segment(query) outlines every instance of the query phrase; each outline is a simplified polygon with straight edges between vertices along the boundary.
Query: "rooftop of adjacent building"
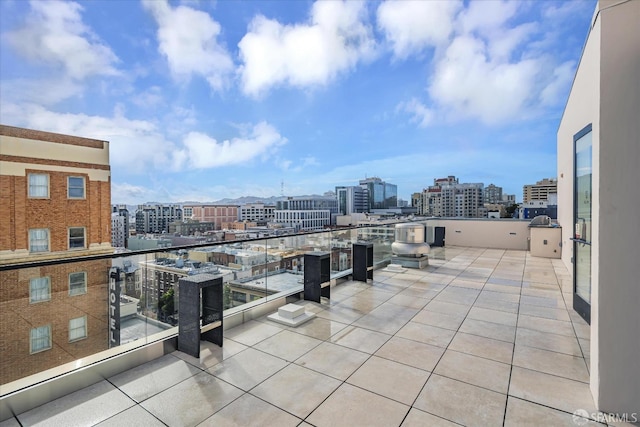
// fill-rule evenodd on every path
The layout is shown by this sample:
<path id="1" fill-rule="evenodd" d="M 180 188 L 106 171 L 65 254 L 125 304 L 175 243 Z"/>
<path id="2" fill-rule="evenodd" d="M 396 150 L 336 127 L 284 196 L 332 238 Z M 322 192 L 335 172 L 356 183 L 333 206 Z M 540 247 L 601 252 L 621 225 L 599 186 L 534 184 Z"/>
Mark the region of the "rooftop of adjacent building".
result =
<path id="1" fill-rule="evenodd" d="M 285 327 L 260 317 L 225 331 L 223 348 L 202 341 L 200 360 L 176 351 L 0 423 L 2 427 L 48 423 L 54 425 L 274 425 L 386 425 L 566 425 L 595 423 L 579 416 L 598 416 L 589 388 L 589 327 L 572 309 L 571 278 L 562 261 L 532 257 L 528 251 L 454 247 L 431 249 L 430 266 L 422 270 L 409 269 L 400 273 L 375 270 L 373 283 L 345 282 L 331 288 L 331 299 L 317 303 L 298 301 L 317 317 L 296 328 Z"/>

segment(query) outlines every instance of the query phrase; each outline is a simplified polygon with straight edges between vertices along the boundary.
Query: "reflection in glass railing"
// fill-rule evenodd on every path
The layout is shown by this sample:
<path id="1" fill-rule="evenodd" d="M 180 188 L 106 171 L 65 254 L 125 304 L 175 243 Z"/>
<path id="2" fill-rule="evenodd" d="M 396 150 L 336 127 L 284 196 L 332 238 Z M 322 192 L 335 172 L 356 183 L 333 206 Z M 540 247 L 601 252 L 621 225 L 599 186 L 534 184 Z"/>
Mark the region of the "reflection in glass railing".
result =
<path id="1" fill-rule="evenodd" d="M 0 365 L 0 384 L 5 385 L 20 379 L 91 356 L 99 360 L 101 352 L 123 346 L 141 346 L 176 332 L 179 321 L 180 279 L 201 274 L 210 274 L 223 279 L 223 310 L 241 310 L 245 304 L 255 305 L 262 301 L 300 292 L 303 288 L 304 254 L 313 251 L 330 252 L 332 279 L 349 274 L 352 264 L 352 243 L 359 241 L 374 243 L 374 264 L 390 260 L 394 232 L 391 224 L 249 240 L 214 243 L 206 246 L 198 245 L 107 255 L 79 261 L 61 260 L 0 266 L 0 347 L 2 354 Z M 5 392 L 16 387 L 2 387 Z"/>

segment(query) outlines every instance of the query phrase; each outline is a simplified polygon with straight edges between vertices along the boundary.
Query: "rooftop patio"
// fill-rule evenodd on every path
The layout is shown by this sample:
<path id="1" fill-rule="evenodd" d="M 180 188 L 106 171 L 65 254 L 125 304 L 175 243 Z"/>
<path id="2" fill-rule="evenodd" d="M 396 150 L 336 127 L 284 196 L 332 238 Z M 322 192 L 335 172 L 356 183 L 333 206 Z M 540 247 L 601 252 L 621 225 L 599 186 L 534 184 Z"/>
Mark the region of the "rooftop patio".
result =
<path id="1" fill-rule="evenodd" d="M 419 426 L 472 425 L 488 426 L 555 425 L 601 425 L 573 415 L 576 410 L 587 416 L 596 412 L 589 388 L 589 327 L 571 308 L 571 279 L 562 261 L 532 257 L 526 251 L 451 247 L 433 248 L 428 268 L 397 273 L 375 270 L 373 283 L 345 282 L 331 288 L 331 299 L 320 304 L 298 301 L 318 317 L 294 329 L 260 318 L 226 331 L 223 349 L 203 341 L 200 361 L 177 351 L 2 422 L 0 427 L 38 425 L 144 425 L 212 425 Z"/>

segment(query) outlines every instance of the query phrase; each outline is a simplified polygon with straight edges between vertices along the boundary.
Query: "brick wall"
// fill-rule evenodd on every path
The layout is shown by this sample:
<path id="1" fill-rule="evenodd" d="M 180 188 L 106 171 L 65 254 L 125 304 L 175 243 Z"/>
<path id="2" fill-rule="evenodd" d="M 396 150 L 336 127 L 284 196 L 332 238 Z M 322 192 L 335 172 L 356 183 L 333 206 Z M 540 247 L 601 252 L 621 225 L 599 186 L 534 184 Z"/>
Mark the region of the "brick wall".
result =
<path id="1" fill-rule="evenodd" d="M 108 349 L 108 271 L 111 264 L 110 260 L 100 260 L 0 272 L 0 352 L 2 359 L 0 366 L 0 385 L 55 367 L 104 350 Z M 52 340 L 52 348 L 35 354 L 30 354 L 30 329 L 51 324 Z M 50 276 L 51 290 L 51 297 L 49 301 L 30 303 L 29 296 L 29 278 Z M 69 273 L 83 271 L 87 272 L 87 294 L 69 296 Z M 74 342 L 69 342 L 69 319 L 87 316 L 87 337 Z"/>

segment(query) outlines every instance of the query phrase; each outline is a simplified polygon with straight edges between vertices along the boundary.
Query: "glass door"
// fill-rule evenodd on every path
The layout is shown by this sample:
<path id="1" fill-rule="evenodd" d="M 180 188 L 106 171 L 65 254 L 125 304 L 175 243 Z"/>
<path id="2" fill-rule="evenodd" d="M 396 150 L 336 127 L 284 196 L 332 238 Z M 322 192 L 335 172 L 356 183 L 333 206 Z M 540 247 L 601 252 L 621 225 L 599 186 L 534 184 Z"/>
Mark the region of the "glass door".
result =
<path id="1" fill-rule="evenodd" d="M 574 229 L 573 248 L 573 269 L 574 276 L 573 308 L 590 324 L 591 300 L 591 248 L 592 216 L 592 126 L 588 125 L 574 136 Z"/>

